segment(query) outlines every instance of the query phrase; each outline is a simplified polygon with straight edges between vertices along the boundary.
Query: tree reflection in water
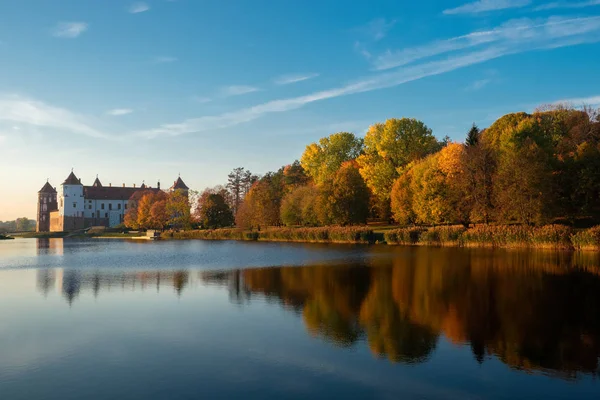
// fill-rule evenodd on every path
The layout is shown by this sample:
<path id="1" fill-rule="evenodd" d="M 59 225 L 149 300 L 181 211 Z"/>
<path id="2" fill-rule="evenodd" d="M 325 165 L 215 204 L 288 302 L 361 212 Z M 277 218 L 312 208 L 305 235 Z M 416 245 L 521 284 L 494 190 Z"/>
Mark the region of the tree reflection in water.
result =
<path id="1" fill-rule="evenodd" d="M 513 368 L 556 375 L 567 379 L 576 378 L 579 373 L 599 375 L 600 337 L 600 269 L 596 254 L 420 248 L 380 249 L 372 248 L 373 256 L 367 264 L 318 265 L 209 272 L 199 271 L 198 278 L 206 284 L 227 288 L 232 301 L 239 304 L 252 303 L 253 297 L 267 298 L 300 315 L 309 333 L 341 346 L 352 346 L 364 339 L 376 357 L 385 357 L 393 362 L 418 363 L 427 360 L 435 350 L 441 336 L 455 345 L 469 345 L 478 362 L 485 362 L 486 357 L 494 356 Z M 38 288 L 45 294 L 60 278 L 60 289 L 70 304 L 83 289 L 97 293 L 112 287 L 135 290 L 170 285 L 179 296 L 193 277 L 188 271 L 112 272 L 97 271 L 88 273 L 81 270 L 64 270 L 62 277 L 41 270 L 38 274 Z"/>
<path id="2" fill-rule="evenodd" d="M 403 250 L 394 258 L 376 258 L 368 265 L 287 267 L 236 271 L 229 273 L 231 280 L 242 280 L 250 296 L 260 294 L 300 311 L 309 332 L 342 346 L 352 346 L 358 339 L 365 338 L 374 355 L 386 357 L 393 362 L 415 363 L 425 361 L 435 349 L 440 335 L 456 345 L 469 345 L 476 359 L 483 363 L 486 356 L 495 356 L 513 368 L 575 378 L 578 373 L 599 374 L 598 358 L 600 354 L 600 282 L 597 256 L 568 253 L 412 248 Z M 210 280 L 211 273 L 202 273 L 204 279 Z"/>

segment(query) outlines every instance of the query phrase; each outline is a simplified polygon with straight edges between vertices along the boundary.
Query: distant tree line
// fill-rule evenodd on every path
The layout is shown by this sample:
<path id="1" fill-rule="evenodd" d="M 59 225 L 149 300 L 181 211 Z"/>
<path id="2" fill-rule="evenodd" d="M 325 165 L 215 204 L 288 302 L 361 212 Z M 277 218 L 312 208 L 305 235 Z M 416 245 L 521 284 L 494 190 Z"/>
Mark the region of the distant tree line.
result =
<path id="1" fill-rule="evenodd" d="M 473 125 L 466 135 L 464 143 L 452 142 L 447 136 L 440 141 L 422 121 L 410 118 L 392 119 L 372 125 L 363 139 L 349 132 L 335 133 L 307 146 L 300 160 L 260 176 L 240 167 L 231 172 L 225 185 L 206 189 L 200 193 L 192 192 L 188 205 L 194 210 L 177 225 L 210 228 L 237 226 L 248 230 L 269 226 L 310 226 L 363 224 L 370 218 L 406 225 L 419 224 L 425 225 L 487 223 L 545 224 L 559 219 L 573 223 L 580 218 L 586 218 L 596 222 L 600 221 L 600 111 L 589 108 L 576 109 L 567 105 L 543 106 L 531 114 L 522 112 L 504 115 L 485 130 Z M 153 227 L 164 227 L 173 223 L 170 217 L 172 210 L 163 214 L 170 200 L 164 199 L 164 206 L 157 206 L 153 216 L 152 208 L 142 204 L 140 217 L 128 217 L 126 222 L 137 221 L 137 226 L 144 226 L 148 220 Z"/>
<path id="2" fill-rule="evenodd" d="M 36 230 L 36 221 L 24 217 L 11 221 L 3 221 L 5 222 L 0 221 L 0 233 L 17 232 L 27 232 Z"/>

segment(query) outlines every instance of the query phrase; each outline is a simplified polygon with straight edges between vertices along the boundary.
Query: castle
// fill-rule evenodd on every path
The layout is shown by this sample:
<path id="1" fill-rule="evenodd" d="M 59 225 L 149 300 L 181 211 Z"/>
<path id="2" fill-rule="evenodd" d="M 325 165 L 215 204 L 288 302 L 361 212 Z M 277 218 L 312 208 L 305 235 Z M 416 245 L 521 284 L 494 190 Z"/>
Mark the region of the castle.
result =
<path id="1" fill-rule="evenodd" d="M 114 186 L 103 186 L 97 176 L 92 186 L 84 186 L 79 178 L 72 172 L 62 184 L 59 192 L 47 182 L 38 193 L 37 232 L 54 232 L 73 231 L 88 228 L 94 226 L 115 227 L 123 223 L 130 199 L 136 192 L 149 191 L 157 192 L 161 190 L 159 181 L 155 189 L 144 184 L 138 187 L 126 187 L 124 183 L 122 187 Z M 174 183 L 169 192 L 181 190 L 187 193 L 189 189 L 180 176 Z"/>

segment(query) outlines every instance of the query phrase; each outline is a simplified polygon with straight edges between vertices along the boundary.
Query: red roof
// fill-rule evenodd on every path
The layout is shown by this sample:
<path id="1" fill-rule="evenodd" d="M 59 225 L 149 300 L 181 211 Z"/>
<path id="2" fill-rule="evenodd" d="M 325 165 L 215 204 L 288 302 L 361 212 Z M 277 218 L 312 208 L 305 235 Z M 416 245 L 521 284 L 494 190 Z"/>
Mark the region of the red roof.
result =
<path id="1" fill-rule="evenodd" d="M 161 189 L 151 188 L 144 188 L 122 187 L 113 187 L 91 186 L 84 186 L 84 196 L 86 200 L 129 200 L 134 193 L 141 191 L 146 191 L 159 192 Z"/>
<path id="2" fill-rule="evenodd" d="M 46 182 L 46 183 L 38 193 L 57 193 L 56 189 L 52 187 L 49 183 L 50 182 Z"/>

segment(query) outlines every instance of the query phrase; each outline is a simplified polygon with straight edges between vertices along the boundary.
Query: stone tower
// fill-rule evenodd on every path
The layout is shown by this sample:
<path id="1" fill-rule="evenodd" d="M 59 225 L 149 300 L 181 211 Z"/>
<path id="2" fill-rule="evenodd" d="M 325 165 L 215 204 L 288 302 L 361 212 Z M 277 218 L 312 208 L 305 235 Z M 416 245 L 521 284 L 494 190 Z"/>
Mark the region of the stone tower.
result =
<path id="1" fill-rule="evenodd" d="M 58 210 L 57 195 L 56 189 L 51 186 L 48 181 L 38 193 L 38 201 L 37 224 L 37 232 L 50 232 L 50 212 Z"/>

